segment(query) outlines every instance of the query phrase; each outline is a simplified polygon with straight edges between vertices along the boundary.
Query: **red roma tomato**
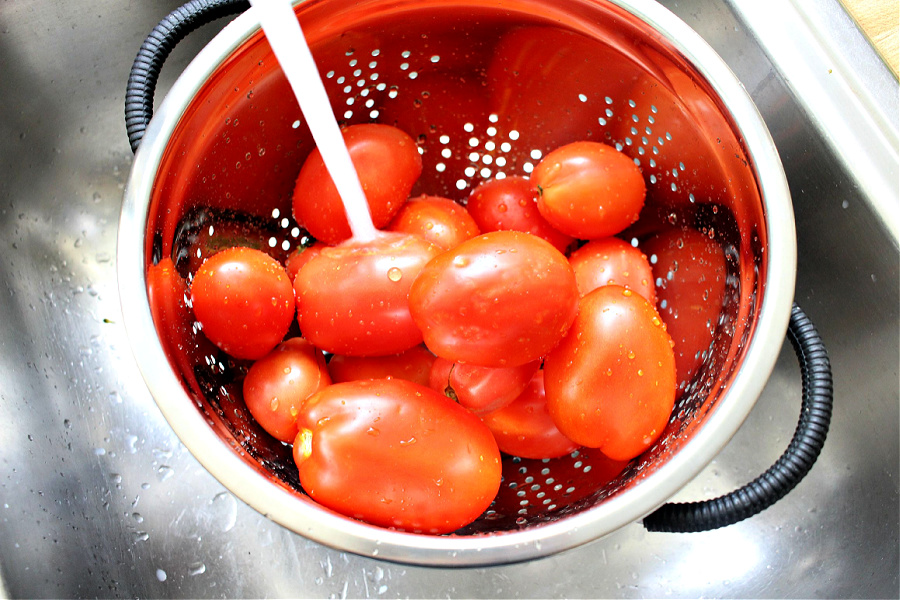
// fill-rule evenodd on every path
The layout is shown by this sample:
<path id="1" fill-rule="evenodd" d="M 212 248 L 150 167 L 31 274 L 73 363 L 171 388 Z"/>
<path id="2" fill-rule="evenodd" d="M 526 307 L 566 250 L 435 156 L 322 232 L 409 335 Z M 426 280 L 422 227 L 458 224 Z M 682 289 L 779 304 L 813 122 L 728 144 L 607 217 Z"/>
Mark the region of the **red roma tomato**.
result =
<path id="1" fill-rule="evenodd" d="M 473 521 L 489 507 L 499 488 L 502 468 L 499 450 L 490 432 L 478 417 L 431 389 L 398 379 L 382 379 L 334 384 L 310 398 L 302 406 L 298 420 L 300 431 L 294 445 L 294 456 L 303 488 L 315 501 L 344 515 L 373 524 L 407 531 L 440 534 L 452 532 Z"/>
<path id="2" fill-rule="evenodd" d="M 435 354 L 453 361 L 492 367 L 517 366 L 541 358 L 558 343 L 575 318 L 578 294 L 573 272 L 565 256 L 544 240 L 528 233 L 500 231 L 478 236 L 435 258 L 422 271 L 410 289 L 409 304 L 413 319 L 422 331 L 426 345 Z"/>
<path id="3" fill-rule="evenodd" d="M 674 404 L 676 377 L 672 342 L 654 308 L 641 296 L 620 286 L 603 286 L 586 295 L 580 302 L 579 313 L 570 331 L 556 349 L 545 358 L 544 369 L 548 407 L 554 422 L 565 436 L 584 446 L 598 449 L 614 460 L 627 460 L 639 455 L 659 437 L 666 425 Z"/>
<path id="4" fill-rule="evenodd" d="M 684 388 L 691 380 L 704 360 L 704 353 L 709 350 L 723 307 L 727 275 L 727 267 L 724 252 L 718 243 L 694 229 L 673 229 L 650 238 L 641 244 L 641 248 L 654 259 L 653 269 L 655 276 L 661 316 L 674 343 L 675 357 L 680 389 Z"/>
<path id="5" fill-rule="evenodd" d="M 539 191 L 537 205 L 541 213 L 556 229 L 580 239 L 595 239 L 615 235 L 636 221 L 644 204 L 646 189 L 642 174 L 631 158 L 606 144 L 582 141 L 560 147 L 546 155 L 535 168 L 531 176 L 532 183 Z"/>
<path id="6" fill-rule="evenodd" d="M 202 328 L 203 333 L 217 346 L 237 359 L 259 359 L 273 349 L 285 336 L 293 320 L 295 312 L 294 294 L 286 271 L 277 261 L 261 251 L 249 248 L 235 247 L 220 251 L 206 260 L 194 276 L 191 286 L 191 299 L 194 313 Z"/>
<path id="7" fill-rule="evenodd" d="M 334 355 L 328 363 L 328 369 L 334 383 L 370 379 L 396 378 L 427 386 L 435 357 L 429 350 L 422 345 L 417 345 L 404 352 L 390 356 L 368 357 L 356 357 L 340 355 Z"/>
<path id="8" fill-rule="evenodd" d="M 298 432 L 296 421 L 300 406 L 304 400 L 331 383 L 323 354 L 302 338 L 292 338 L 280 344 L 271 352 L 254 363 L 248 371 L 243 383 L 244 400 L 252 416 L 270 435 L 285 443 L 292 443 Z"/>
<path id="9" fill-rule="evenodd" d="M 537 207 L 537 194 L 529 179 L 519 176 L 509 176 L 502 179 L 493 179 L 479 185 L 469 197 L 467 204 L 468 211 L 482 232 L 505 230 L 521 231 L 533 234 L 548 241 L 561 252 L 566 253 L 575 239 L 553 228 L 540 213 Z"/>
<path id="10" fill-rule="evenodd" d="M 285 268 L 292 283 L 298 272 L 307 262 L 321 251 L 323 244 L 315 243 L 309 246 L 300 246 L 293 252 L 288 257 L 285 262 Z"/>
<path id="11" fill-rule="evenodd" d="M 563 435 L 555 425 L 548 411 L 544 382 L 544 371 L 538 370 L 534 374 L 523 393 L 508 405 L 482 417 L 484 422 L 492 432 L 501 452 L 522 458 L 539 459 L 555 458 L 569 454 L 581 446 Z"/>
<path id="12" fill-rule="evenodd" d="M 582 296 L 601 286 L 615 284 L 631 289 L 646 299 L 655 306 L 656 298 L 653 273 L 649 261 L 642 251 L 618 238 L 611 237 L 589 242 L 571 254 L 569 259 L 574 271 L 579 291 Z"/>
<path id="13" fill-rule="evenodd" d="M 412 187 L 422 172 L 422 161 L 414 140 L 400 129 L 380 124 L 360 124 L 343 129 L 344 140 L 366 196 L 374 226 L 379 229 L 387 225 L 406 200 Z M 306 160 L 297 179 L 293 196 L 293 215 L 300 225 L 309 231 L 313 237 L 327 244 L 336 244 L 351 237 L 351 232 L 340 197 L 318 150 L 314 150 Z"/>
<path id="14" fill-rule="evenodd" d="M 354 356 L 382 356 L 400 353 L 423 342 L 422 334 L 411 318 L 408 300 L 410 287 L 422 268 L 442 250 L 421 237 L 395 233 L 381 233 L 372 242 L 358 242 L 351 240 L 335 247 L 325 247 L 298 272 L 294 284 L 301 334 L 315 346 L 330 353 Z"/>
<path id="15" fill-rule="evenodd" d="M 433 363 L 428 384 L 431 388 L 455 400 L 461 405 L 478 415 L 482 415 L 501 408 L 511 402 L 523 392 L 534 374 L 540 368 L 540 361 L 533 361 L 520 366 L 495 368 L 457 363 L 438 357 Z"/>
<path id="16" fill-rule="evenodd" d="M 480 234 L 479 228 L 465 207 L 450 199 L 426 195 L 407 201 L 386 229 L 392 231 L 418 235 L 430 241 L 444 250 L 450 249 L 462 242 Z"/>

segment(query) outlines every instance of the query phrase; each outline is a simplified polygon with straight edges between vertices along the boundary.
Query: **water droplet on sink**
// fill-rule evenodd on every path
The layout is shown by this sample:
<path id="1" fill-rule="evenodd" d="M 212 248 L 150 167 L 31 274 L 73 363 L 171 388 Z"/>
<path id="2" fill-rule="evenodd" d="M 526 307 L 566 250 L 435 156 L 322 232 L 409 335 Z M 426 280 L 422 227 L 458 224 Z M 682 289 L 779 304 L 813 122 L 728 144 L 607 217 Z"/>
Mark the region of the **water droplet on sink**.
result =
<path id="1" fill-rule="evenodd" d="M 174 475 L 174 470 L 172 467 L 165 465 L 161 465 L 157 470 L 158 479 L 161 482 L 165 481 L 170 478 Z"/>

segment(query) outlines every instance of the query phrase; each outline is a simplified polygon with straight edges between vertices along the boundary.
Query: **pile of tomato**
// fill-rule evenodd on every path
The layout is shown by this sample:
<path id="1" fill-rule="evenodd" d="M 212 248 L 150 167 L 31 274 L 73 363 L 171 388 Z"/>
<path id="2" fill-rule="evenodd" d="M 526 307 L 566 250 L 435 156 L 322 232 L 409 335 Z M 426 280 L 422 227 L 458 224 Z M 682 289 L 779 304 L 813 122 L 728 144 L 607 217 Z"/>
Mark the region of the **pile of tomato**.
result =
<path id="1" fill-rule="evenodd" d="M 343 134 L 380 233 L 372 240 L 353 239 L 340 199 L 320 156 L 315 150 L 302 166 L 293 196 L 293 217 L 316 242 L 298 250 L 283 264 L 261 250 L 244 247 L 225 248 L 205 260 L 189 282 L 190 308 L 205 337 L 235 359 L 253 361 L 243 382 L 243 396 L 250 413 L 270 435 L 292 446 L 302 488 L 317 502 L 342 514 L 381 526 L 422 533 L 450 533 L 478 518 L 491 504 L 501 484 L 501 454 L 546 459 L 563 456 L 582 446 L 598 449 L 613 460 L 628 460 L 641 454 L 659 437 L 670 417 L 677 389 L 674 343 L 656 309 L 657 295 L 650 263 L 643 252 L 615 236 L 637 221 L 647 195 L 642 173 L 631 159 L 606 144 L 585 141 L 562 146 L 543 157 L 528 177 L 510 176 L 481 183 L 463 203 L 436 196 L 408 197 L 423 168 L 415 141 L 399 129 L 379 123 L 347 127 Z M 301 338 L 288 333 L 296 319 Z"/>

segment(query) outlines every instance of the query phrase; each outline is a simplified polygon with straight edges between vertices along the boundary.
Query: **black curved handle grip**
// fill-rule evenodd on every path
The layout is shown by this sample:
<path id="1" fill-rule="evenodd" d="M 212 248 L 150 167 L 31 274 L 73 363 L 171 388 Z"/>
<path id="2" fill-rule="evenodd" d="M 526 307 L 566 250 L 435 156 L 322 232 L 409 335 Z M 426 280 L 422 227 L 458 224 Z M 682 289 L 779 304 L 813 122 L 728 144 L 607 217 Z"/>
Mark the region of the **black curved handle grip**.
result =
<path id="1" fill-rule="evenodd" d="M 802 480 L 816 461 L 824 444 L 830 424 L 833 405 L 833 390 L 831 366 L 825 347 L 815 327 L 800 307 L 794 304 L 787 333 L 800 363 L 802 382 L 802 402 L 800 419 L 790 444 L 784 453 L 766 472 L 750 483 L 724 496 L 703 502 L 665 504 L 642 521 L 648 531 L 682 532 L 695 532 L 711 530 L 738 522 L 761 512 L 782 498 Z"/>
<path id="2" fill-rule="evenodd" d="M 125 118 L 127 131 L 132 151 L 136 151 L 153 114 L 153 100 L 157 82 L 163 64 L 172 50 L 185 36 L 199 27 L 222 17 L 242 13 L 250 7 L 249 0 L 191 0 L 182 6 L 174 10 L 157 25 L 144 41 L 134 61 L 128 80 L 125 101 Z"/>

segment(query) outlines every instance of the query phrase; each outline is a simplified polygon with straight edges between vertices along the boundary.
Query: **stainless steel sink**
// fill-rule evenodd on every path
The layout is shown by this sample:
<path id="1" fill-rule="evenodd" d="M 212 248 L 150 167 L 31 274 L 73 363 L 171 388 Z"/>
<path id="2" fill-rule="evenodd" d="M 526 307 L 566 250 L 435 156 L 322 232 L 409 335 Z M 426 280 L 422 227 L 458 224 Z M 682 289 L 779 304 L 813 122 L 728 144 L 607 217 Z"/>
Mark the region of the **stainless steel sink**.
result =
<path id="1" fill-rule="evenodd" d="M 213 596 L 374 597 L 897 597 L 900 539 L 898 479 L 900 468 L 900 340 L 898 336 L 898 213 L 898 83 L 835 0 L 722 2 L 711 0 L 667 0 L 664 4 L 699 32 L 726 60 L 753 96 L 777 143 L 792 191 L 800 252 L 796 299 L 817 324 L 832 354 L 837 406 L 829 439 L 812 473 L 783 500 L 760 515 L 730 527 L 701 534 L 648 533 L 637 523 L 575 550 L 533 562 L 490 568 L 455 570 L 409 567 L 338 552 L 288 532 L 238 501 L 192 459 L 161 416 L 138 373 L 122 326 L 115 275 L 115 248 L 119 207 L 131 157 L 122 120 L 126 74 L 145 34 L 179 2 L 6 0 L 0 4 L 0 361 L 0 597 L 209 597 Z M 757 476 L 785 449 L 799 412 L 799 375 L 787 343 L 759 401 L 740 432 L 710 466 L 673 500 L 707 499 L 732 490 Z M 212 25 L 177 47 L 163 73 L 163 91 L 215 30 Z"/>

